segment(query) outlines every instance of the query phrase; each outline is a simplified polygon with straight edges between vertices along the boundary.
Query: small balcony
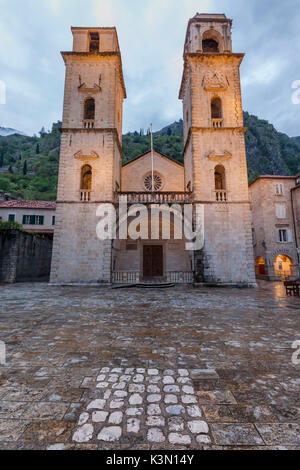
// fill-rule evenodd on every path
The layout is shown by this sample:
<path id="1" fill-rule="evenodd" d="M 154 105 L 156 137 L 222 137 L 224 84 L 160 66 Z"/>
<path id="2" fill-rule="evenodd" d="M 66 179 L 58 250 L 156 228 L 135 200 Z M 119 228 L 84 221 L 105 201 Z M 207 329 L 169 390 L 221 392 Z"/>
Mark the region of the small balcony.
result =
<path id="1" fill-rule="evenodd" d="M 228 200 L 228 192 L 225 190 L 215 190 L 215 197 L 217 202 L 227 202 Z"/>
<path id="2" fill-rule="evenodd" d="M 87 119 L 83 120 L 83 128 L 88 129 L 94 129 L 95 125 L 95 121 L 91 119 Z"/>
<path id="3" fill-rule="evenodd" d="M 91 200 L 92 191 L 88 190 L 80 190 L 80 201 L 83 202 L 90 202 Z"/>
<path id="4" fill-rule="evenodd" d="M 223 126 L 223 118 L 214 118 L 210 121 L 212 122 L 212 127 L 215 128 L 222 128 Z"/>
<path id="5" fill-rule="evenodd" d="M 192 192 L 117 192 L 119 197 L 127 197 L 127 202 L 130 204 L 188 204 L 192 202 Z"/>

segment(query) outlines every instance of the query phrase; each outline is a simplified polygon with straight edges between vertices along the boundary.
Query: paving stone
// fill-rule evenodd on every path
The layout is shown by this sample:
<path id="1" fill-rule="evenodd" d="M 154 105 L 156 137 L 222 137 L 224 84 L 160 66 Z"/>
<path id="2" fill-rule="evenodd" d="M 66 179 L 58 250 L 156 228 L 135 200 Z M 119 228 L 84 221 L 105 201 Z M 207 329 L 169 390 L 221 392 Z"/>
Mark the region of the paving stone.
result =
<path id="1" fill-rule="evenodd" d="M 194 388 L 191 386 L 186 386 L 188 385 L 182 387 L 182 389 L 183 393 L 186 394 L 194 395 L 195 393 Z"/>
<path id="2" fill-rule="evenodd" d="M 105 367 L 103 368 L 102 368 L 100 372 L 102 373 L 100 374 L 106 374 L 110 372 L 110 368 L 106 367 Z"/>
<path id="3" fill-rule="evenodd" d="M 135 434 L 139 433 L 140 429 L 140 420 L 135 418 L 134 418 L 127 420 L 127 432 L 130 433 L 135 433 Z"/>
<path id="4" fill-rule="evenodd" d="M 238 425 L 230 424 L 212 424 L 211 427 L 212 434 L 215 442 L 218 445 L 228 446 L 229 445 L 233 446 L 242 445 L 264 445 L 263 441 L 253 425 L 251 424 Z"/>
<path id="5" fill-rule="evenodd" d="M 205 435 L 200 435 L 196 437 L 196 439 L 197 443 L 202 444 L 211 444 L 211 440 L 209 436 Z"/>
<path id="6" fill-rule="evenodd" d="M 256 427 L 264 441 L 265 441 L 267 445 L 300 446 L 300 423 L 281 423 L 279 424 L 256 424 Z"/>
<path id="7" fill-rule="evenodd" d="M 81 414 L 78 421 L 78 425 L 81 426 L 85 424 L 86 424 L 89 419 L 89 413 L 85 412 Z"/>
<path id="8" fill-rule="evenodd" d="M 167 413 L 169 413 L 171 415 L 180 415 L 184 413 L 184 407 L 180 405 L 173 405 L 175 406 L 170 406 L 166 408 Z"/>
<path id="9" fill-rule="evenodd" d="M 160 392 L 160 388 L 156 385 L 149 385 L 147 388 L 148 393 L 153 394 L 161 393 Z"/>
<path id="10" fill-rule="evenodd" d="M 100 382 L 105 382 L 107 375 L 105 374 L 101 374 L 97 377 L 97 381 Z"/>
<path id="11" fill-rule="evenodd" d="M 152 416 L 157 415 L 161 415 L 161 409 L 159 405 L 155 404 L 152 404 L 148 406 L 147 410 L 147 414 Z"/>
<path id="12" fill-rule="evenodd" d="M 196 404 L 197 402 L 197 398 L 195 396 L 191 395 L 183 395 L 182 394 L 181 399 L 184 404 Z"/>
<path id="13" fill-rule="evenodd" d="M 187 409 L 187 413 L 190 417 L 195 418 L 202 417 L 202 413 L 199 407 L 195 405 L 193 406 L 188 406 Z"/>
<path id="14" fill-rule="evenodd" d="M 156 384 L 160 382 L 160 377 L 158 376 L 149 376 L 151 377 L 147 377 L 147 381 L 151 384 Z"/>
<path id="15" fill-rule="evenodd" d="M 66 446 L 65 444 L 61 443 L 59 444 L 55 444 L 51 445 L 46 448 L 47 451 L 61 451 L 65 450 Z"/>
<path id="16" fill-rule="evenodd" d="M 147 371 L 143 368 L 138 368 L 137 371 L 138 374 L 145 374 L 146 372 Z"/>
<path id="17" fill-rule="evenodd" d="M 113 409 L 121 409 L 124 405 L 124 401 L 120 400 L 111 400 L 110 404 L 110 408 Z"/>
<path id="18" fill-rule="evenodd" d="M 201 404 L 237 404 L 237 403 L 233 395 L 230 391 L 225 391 L 217 390 L 215 391 L 197 392 L 198 402 Z"/>
<path id="19" fill-rule="evenodd" d="M 140 384 L 131 384 L 129 387 L 129 392 L 132 393 L 142 393 L 144 392 L 146 387 L 144 386 L 146 385 Z"/>
<path id="20" fill-rule="evenodd" d="M 166 385 L 170 384 L 174 384 L 175 383 L 175 379 L 171 376 L 165 376 L 163 379 L 163 383 Z"/>
<path id="21" fill-rule="evenodd" d="M 77 429 L 73 436 L 73 440 L 74 442 L 83 443 L 88 442 L 92 439 L 94 430 L 93 426 L 90 424 L 85 424 Z"/>
<path id="22" fill-rule="evenodd" d="M 113 384 L 112 389 L 117 390 L 125 390 L 126 386 L 126 382 L 119 382 L 121 383 L 117 383 Z"/>
<path id="23" fill-rule="evenodd" d="M 159 373 L 160 372 L 156 369 L 148 369 L 148 375 L 153 376 L 157 376 Z"/>
<path id="24" fill-rule="evenodd" d="M 112 424 L 118 425 L 122 423 L 123 417 L 123 413 L 119 411 L 117 412 L 112 412 L 109 418 L 109 423 Z"/>
<path id="25" fill-rule="evenodd" d="M 157 403 L 161 401 L 162 397 L 160 394 L 152 394 L 147 396 L 147 401 L 150 403 Z"/>
<path id="26" fill-rule="evenodd" d="M 108 387 L 108 383 L 106 382 L 100 382 L 97 384 L 97 388 L 102 389 L 106 389 Z"/>
<path id="27" fill-rule="evenodd" d="M 167 404 L 177 404 L 178 402 L 178 397 L 175 395 L 171 394 L 167 394 L 166 396 L 165 394 L 164 402 Z"/>
<path id="28" fill-rule="evenodd" d="M 148 441 L 152 442 L 159 443 L 165 442 L 165 437 L 160 428 L 152 428 L 150 429 L 149 429 L 147 437 Z"/>
<path id="29" fill-rule="evenodd" d="M 128 396 L 128 393 L 124 391 L 118 390 L 114 392 L 114 397 L 120 398 L 124 398 Z"/>
<path id="30" fill-rule="evenodd" d="M 203 421 L 197 420 L 193 421 L 188 422 L 188 427 L 192 434 L 206 434 L 210 431 L 209 430 L 207 423 Z"/>
<path id="31" fill-rule="evenodd" d="M 106 400 L 98 399 L 93 401 L 88 405 L 87 410 L 91 410 L 96 409 L 103 410 L 106 404 Z"/>
<path id="32" fill-rule="evenodd" d="M 219 379 L 219 376 L 215 370 L 211 369 L 194 369 L 192 370 L 190 376 L 191 374 L 192 379 L 197 380 L 203 380 L 201 379 L 208 380 L 214 380 Z"/>
<path id="33" fill-rule="evenodd" d="M 95 423 L 100 423 L 105 422 L 107 418 L 109 413 L 107 412 L 101 411 L 97 411 L 92 413 L 92 421 Z"/>
<path id="34" fill-rule="evenodd" d="M 128 408 L 126 411 L 126 415 L 129 416 L 140 416 L 142 415 L 144 410 L 142 409 L 144 408 Z"/>
<path id="35" fill-rule="evenodd" d="M 186 377 L 179 377 L 177 380 L 178 383 L 181 384 L 192 384 L 192 383 L 191 379 L 190 379 Z"/>
<path id="36" fill-rule="evenodd" d="M 161 416 L 149 416 L 147 419 L 146 424 L 147 426 L 154 427 L 158 427 L 165 426 L 165 419 Z"/>
<path id="37" fill-rule="evenodd" d="M 176 385 L 166 385 L 163 390 L 164 390 L 165 393 L 179 393 L 180 391 L 180 387 Z"/>
<path id="38" fill-rule="evenodd" d="M 179 432 L 184 430 L 184 419 L 180 417 L 171 417 L 173 418 L 169 418 L 168 422 L 169 430 L 172 431 Z"/>
<path id="39" fill-rule="evenodd" d="M 186 369 L 179 369 L 178 372 L 181 377 L 188 377 L 189 375 L 189 371 Z"/>
<path id="40" fill-rule="evenodd" d="M 137 394 L 133 394 L 129 399 L 130 406 L 131 405 L 141 405 L 143 402 L 143 397 L 141 395 Z"/>
<path id="41" fill-rule="evenodd" d="M 133 381 L 135 383 L 142 383 L 144 380 L 144 376 L 140 374 L 138 374 L 134 376 Z"/>
<path id="42" fill-rule="evenodd" d="M 134 368 L 128 368 L 125 370 L 125 374 L 128 375 L 133 375 L 135 370 Z"/>
<path id="43" fill-rule="evenodd" d="M 175 444 L 182 445 L 190 445 L 191 443 L 191 438 L 189 435 L 185 435 L 177 433 L 170 433 L 169 436 L 169 442 L 172 444 L 177 445 Z"/>
<path id="44" fill-rule="evenodd" d="M 122 428 L 117 426 L 110 426 L 112 427 L 107 427 L 102 429 L 98 436 L 98 440 L 108 442 L 114 442 L 118 441 L 121 437 L 122 433 Z"/>
<path id="45" fill-rule="evenodd" d="M 166 376 L 171 376 L 175 375 L 175 371 L 171 369 L 167 369 L 169 370 L 166 370 L 162 373 Z"/>
<path id="46" fill-rule="evenodd" d="M 111 383 L 115 383 L 119 381 L 119 376 L 115 375 L 110 375 L 108 378 L 108 382 Z M 108 386 L 106 385 L 104 388 L 105 388 Z"/>
<path id="47" fill-rule="evenodd" d="M 121 368 L 115 368 L 111 370 L 111 373 L 114 374 L 121 374 L 123 373 L 123 369 Z"/>

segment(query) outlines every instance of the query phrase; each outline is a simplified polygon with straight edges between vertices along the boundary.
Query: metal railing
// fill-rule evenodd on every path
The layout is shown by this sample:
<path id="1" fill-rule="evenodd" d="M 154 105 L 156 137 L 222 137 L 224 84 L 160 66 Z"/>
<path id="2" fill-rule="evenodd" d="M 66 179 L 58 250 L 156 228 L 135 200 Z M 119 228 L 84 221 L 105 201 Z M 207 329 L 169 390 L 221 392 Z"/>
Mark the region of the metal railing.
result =
<path id="1" fill-rule="evenodd" d="M 167 282 L 169 282 L 177 284 L 190 284 L 194 282 L 194 275 L 192 271 L 185 271 L 187 272 L 181 271 L 176 271 L 172 272 L 167 272 Z"/>
<path id="2" fill-rule="evenodd" d="M 132 271 L 126 272 L 121 271 L 119 272 L 113 272 L 112 275 L 112 283 L 117 284 L 135 284 L 139 282 L 140 280 L 140 274 L 141 273 Z"/>

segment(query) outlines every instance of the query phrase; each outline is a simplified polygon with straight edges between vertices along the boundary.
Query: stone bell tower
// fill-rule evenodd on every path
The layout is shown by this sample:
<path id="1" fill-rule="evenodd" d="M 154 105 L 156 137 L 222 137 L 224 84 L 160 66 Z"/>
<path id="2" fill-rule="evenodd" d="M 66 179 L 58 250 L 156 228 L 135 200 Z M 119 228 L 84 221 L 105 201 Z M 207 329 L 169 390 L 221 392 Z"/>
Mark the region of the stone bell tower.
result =
<path id="1" fill-rule="evenodd" d="M 120 188 L 121 170 L 122 111 L 123 101 L 126 96 L 118 38 L 115 28 L 77 28 L 72 28 L 73 39 L 73 52 L 62 52 L 66 68 L 65 92 L 64 101 L 58 188 L 57 212 L 51 275 L 51 284 L 72 284 L 81 283 L 92 284 L 109 283 L 111 279 L 111 241 L 100 241 L 96 234 L 96 227 L 99 220 L 96 216 L 97 207 L 102 203 L 115 202 L 115 192 Z"/>
<path id="2" fill-rule="evenodd" d="M 184 49 L 184 69 L 180 93 L 180 98 L 183 102 L 185 179 L 186 188 L 193 191 L 195 203 L 204 204 L 204 221 L 205 243 L 203 250 L 195 255 L 195 271 L 197 281 L 255 285 L 255 279 L 251 229 L 246 156 L 244 136 L 246 129 L 244 129 L 239 68 L 245 54 L 232 53 L 231 29 L 232 21 L 222 14 L 198 14 L 189 21 Z"/>

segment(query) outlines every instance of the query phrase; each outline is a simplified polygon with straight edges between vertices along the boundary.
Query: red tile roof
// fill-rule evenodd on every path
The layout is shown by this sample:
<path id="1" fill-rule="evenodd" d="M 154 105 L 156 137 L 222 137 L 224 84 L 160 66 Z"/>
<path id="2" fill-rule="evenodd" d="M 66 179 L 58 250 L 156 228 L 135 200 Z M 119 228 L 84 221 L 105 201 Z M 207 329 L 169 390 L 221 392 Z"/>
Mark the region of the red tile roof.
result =
<path id="1" fill-rule="evenodd" d="M 12 200 L 8 201 L 0 201 L 0 208 L 11 208 L 32 209 L 38 209 L 55 210 L 56 208 L 56 202 L 44 201 L 33 201 L 15 200 Z"/>

